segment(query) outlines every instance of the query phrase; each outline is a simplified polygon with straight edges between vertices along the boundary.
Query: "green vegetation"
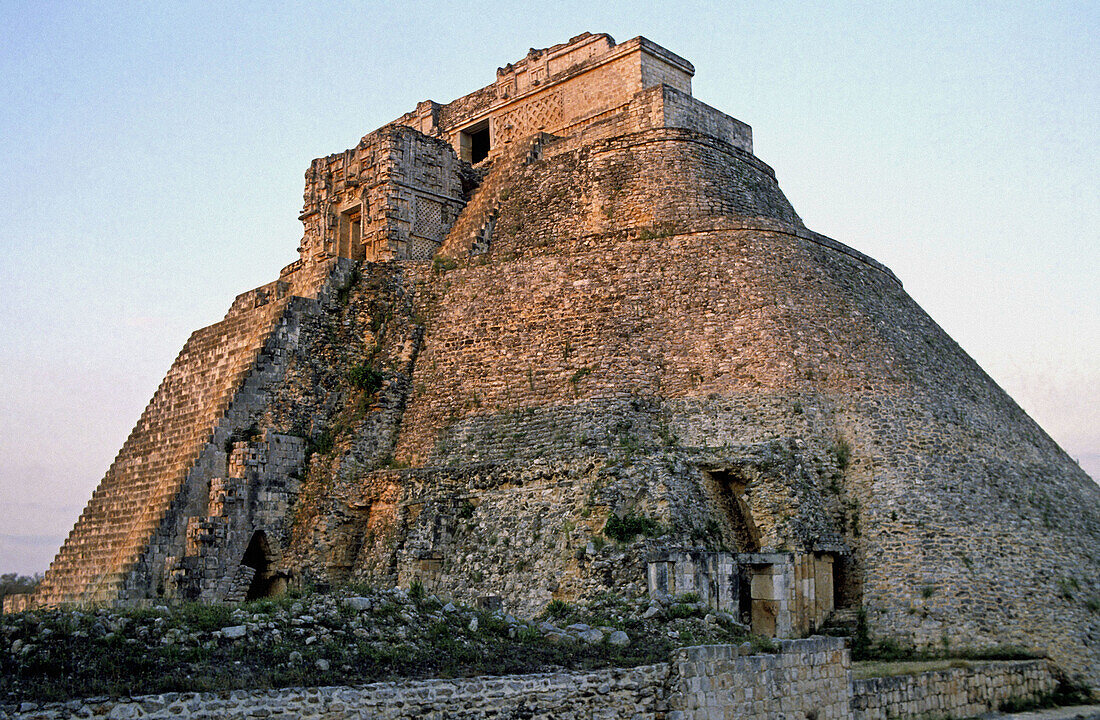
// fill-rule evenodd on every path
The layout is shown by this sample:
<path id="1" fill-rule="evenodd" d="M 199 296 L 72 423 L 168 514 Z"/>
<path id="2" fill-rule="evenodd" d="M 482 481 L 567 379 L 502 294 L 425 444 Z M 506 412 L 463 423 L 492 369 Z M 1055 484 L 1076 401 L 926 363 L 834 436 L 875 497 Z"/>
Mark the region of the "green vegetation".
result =
<path id="1" fill-rule="evenodd" d="M 572 608 L 566 603 L 559 599 L 553 599 L 548 605 L 545 611 L 547 617 L 560 620 L 566 617 L 572 612 Z"/>
<path id="2" fill-rule="evenodd" d="M 436 275 L 443 275 L 452 270 L 456 269 L 458 266 L 458 262 L 453 259 L 441 256 L 437 256 L 433 261 L 432 270 Z"/>
<path id="3" fill-rule="evenodd" d="M 335 441 L 335 434 L 331 428 L 320 433 L 308 443 L 307 450 L 307 455 L 317 454 L 324 455 L 328 453 L 333 449 Z"/>
<path id="4" fill-rule="evenodd" d="M 346 306 L 350 300 L 352 290 L 359 282 L 361 278 L 360 269 L 357 267 L 352 270 L 349 276 L 347 283 L 337 291 L 337 302 L 342 306 Z"/>
<path id="5" fill-rule="evenodd" d="M 365 392 L 371 396 L 380 390 L 384 382 L 385 378 L 384 374 L 376 370 L 368 363 L 363 362 L 356 365 L 349 369 L 347 373 L 347 380 L 354 387 Z"/>
<path id="6" fill-rule="evenodd" d="M 1074 600 L 1074 593 L 1080 589 L 1080 585 L 1076 579 L 1071 577 L 1072 578 L 1063 578 L 1058 580 L 1058 593 L 1060 597 L 1066 600 Z"/>
<path id="7" fill-rule="evenodd" d="M 636 536 L 641 535 L 649 537 L 658 537 L 665 531 L 659 521 L 648 517 L 631 512 L 621 517 L 612 513 L 603 528 L 603 533 L 608 537 L 619 542 L 625 543 L 633 541 Z"/>
<path id="8" fill-rule="evenodd" d="M 226 438 L 223 449 L 227 453 L 231 452 L 235 443 L 242 442 L 251 442 L 261 435 L 256 423 L 253 423 L 245 428 L 238 428 L 232 431 L 230 435 Z"/>
<path id="9" fill-rule="evenodd" d="M 940 659 L 938 660 L 903 661 L 864 661 L 853 663 L 852 672 L 854 679 L 861 679 L 907 675 L 911 675 L 952 668 L 970 668 L 970 662 L 960 659 Z"/>
<path id="10" fill-rule="evenodd" d="M 699 607 L 697 600 L 693 600 L 685 596 L 668 609 L 668 616 L 673 619 L 678 619 L 696 617 L 703 617 L 706 613 L 704 609 Z"/>
<path id="11" fill-rule="evenodd" d="M 842 437 L 838 437 L 833 449 L 833 453 L 838 467 L 842 472 L 847 469 L 850 463 L 852 448 L 848 441 Z"/>
<path id="12" fill-rule="evenodd" d="M 586 366 L 579 369 L 569 378 L 569 382 L 573 385 L 576 386 L 579 381 L 591 374 L 593 372 L 592 368 Z"/>

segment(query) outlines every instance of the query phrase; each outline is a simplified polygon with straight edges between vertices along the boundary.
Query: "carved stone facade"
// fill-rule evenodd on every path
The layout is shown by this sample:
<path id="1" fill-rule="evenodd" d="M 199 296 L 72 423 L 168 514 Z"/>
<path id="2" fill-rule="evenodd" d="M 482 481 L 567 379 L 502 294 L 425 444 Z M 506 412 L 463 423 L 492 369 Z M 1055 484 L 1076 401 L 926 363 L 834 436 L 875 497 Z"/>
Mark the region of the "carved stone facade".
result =
<path id="1" fill-rule="evenodd" d="M 307 173 L 303 212 L 300 217 L 306 227 L 299 252 L 305 262 L 315 262 L 331 257 L 376 261 L 403 260 L 430 261 L 466 202 L 466 191 L 473 180 L 447 144 L 395 124 L 369 134 L 353 149 L 313 161 Z"/>

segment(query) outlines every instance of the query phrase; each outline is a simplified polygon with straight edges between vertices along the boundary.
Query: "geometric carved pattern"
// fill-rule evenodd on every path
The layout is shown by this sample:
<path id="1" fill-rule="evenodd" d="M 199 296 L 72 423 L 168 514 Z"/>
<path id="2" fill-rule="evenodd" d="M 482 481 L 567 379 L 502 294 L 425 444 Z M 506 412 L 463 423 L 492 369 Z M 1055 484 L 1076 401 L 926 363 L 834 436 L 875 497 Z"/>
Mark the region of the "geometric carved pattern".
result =
<path id="1" fill-rule="evenodd" d="M 555 92 L 525 103 L 503 116 L 496 126 L 496 143 L 504 143 L 531 134 L 545 128 L 556 128 L 561 122 L 564 115 L 561 91 Z"/>
<path id="2" fill-rule="evenodd" d="M 413 235 L 410 239 L 408 251 L 408 259 L 414 261 L 428 261 L 432 260 L 440 244 L 441 243 Z"/>
<path id="3" fill-rule="evenodd" d="M 412 230 L 412 234 L 438 243 L 442 241 L 444 232 L 442 214 L 443 208 L 442 203 L 422 197 L 417 197 L 415 203 L 415 217 Z"/>

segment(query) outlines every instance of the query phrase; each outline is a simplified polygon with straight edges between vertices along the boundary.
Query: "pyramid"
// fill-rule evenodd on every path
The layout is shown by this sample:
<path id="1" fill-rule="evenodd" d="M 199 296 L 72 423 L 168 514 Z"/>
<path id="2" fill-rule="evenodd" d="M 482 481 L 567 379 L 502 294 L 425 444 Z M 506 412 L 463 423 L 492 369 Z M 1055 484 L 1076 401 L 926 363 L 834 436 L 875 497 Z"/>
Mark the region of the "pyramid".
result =
<path id="1" fill-rule="evenodd" d="M 412 585 L 458 600 L 532 616 L 553 600 L 574 601 L 606 593 L 675 596 L 691 593 L 768 635 L 792 637 L 859 617 L 873 635 L 920 647 L 979 648 L 1010 644 L 1041 652 L 1096 685 L 1100 672 L 1100 489 L 907 294 L 891 270 L 856 250 L 806 228 L 779 188 L 772 169 L 753 155 L 750 127 L 691 97 L 692 64 L 642 37 L 617 44 L 606 34 L 584 34 L 500 68 L 494 83 L 447 104 L 425 101 L 346 151 L 315 160 L 306 173 L 300 256 L 271 283 L 238 296 L 223 321 L 193 333 L 80 517 L 35 595 L 8 608 L 88 602 L 239 601 L 298 587 L 357 582 Z"/>

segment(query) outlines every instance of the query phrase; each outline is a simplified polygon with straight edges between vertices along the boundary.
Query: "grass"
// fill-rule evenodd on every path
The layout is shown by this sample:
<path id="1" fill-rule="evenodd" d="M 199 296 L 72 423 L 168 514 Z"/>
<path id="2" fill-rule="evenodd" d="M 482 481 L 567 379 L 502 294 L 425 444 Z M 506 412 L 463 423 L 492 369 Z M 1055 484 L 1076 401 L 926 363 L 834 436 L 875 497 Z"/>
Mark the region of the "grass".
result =
<path id="1" fill-rule="evenodd" d="M 902 644 L 890 638 L 884 638 L 862 644 L 854 637 L 852 647 L 852 661 L 870 661 L 891 662 L 914 661 L 963 660 L 984 661 L 1037 659 L 1041 656 L 1022 647 L 1010 645 L 1004 645 L 985 648 L 917 648 Z"/>
<path id="2" fill-rule="evenodd" d="M 348 370 L 347 375 L 347 379 L 352 386 L 371 395 L 380 390 L 386 377 L 380 372 L 374 369 L 367 363 L 359 363 Z"/>
<path id="3" fill-rule="evenodd" d="M 289 596 L 232 606 L 188 604 L 176 607 L 120 610 L 38 611 L 5 617 L 0 628 L 0 643 L 6 648 L 32 645 L 31 651 L 0 653 L 0 702 L 59 701 L 82 697 L 352 684 L 408 678 L 447 677 L 533 673 L 556 667 L 581 670 L 609 667 L 629 667 L 666 661 L 674 648 L 697 641 L 738 642 L 745 639 L 740 629 L 718 625 L 706 630 L 699 620 L 676 620 L 667 625 L 641 621 L 638 608 L 621 599 L 607 598 L 593 604 L 551 603 L 545 615 L 560 627 L 576 622 L 625 630 L 632 640 L 627 647 L 548 639 L 534 625 L 508 623 L 501 615 L 469 608 L 447 611 L 416 582 L 402 600 L 390 593 L 353 588 L 373 602 L 370 610 L 355 611 L 333 596 L 311 596 L 305 600 Z M 237 639 L 223 637 L 217 631 L 233 625 L 248 625 L 247 636 Z M 317 667 L 320 660 L 327 661 L 327 671 Z M 678 628 L 679 638 L 664 630 Z M 474 616 L 478 621 L 475 630 L 469 629 Z"/>
<path id="4" fill-rule="evenodd" d="M 661 524 L 656 520 L 645 516 L 629 513 L 621 517 L 613 514 L 608 518 L 602 532 L 608 537 L 619 542 L 626 543 L 631 541 L 638 535 L 653 537 L 661 535 L 663 531 Z"/>
<path id="5" fill-rule="evenodd" d="M 943 659 L 903 661 L 864 661 L 853 663 L 852 668 L 853 679 L 864 679 L 878 677 L 886 677 L 917 674 L 951 668 L 970 667 L 970 664 L 965 659 Z"/>

